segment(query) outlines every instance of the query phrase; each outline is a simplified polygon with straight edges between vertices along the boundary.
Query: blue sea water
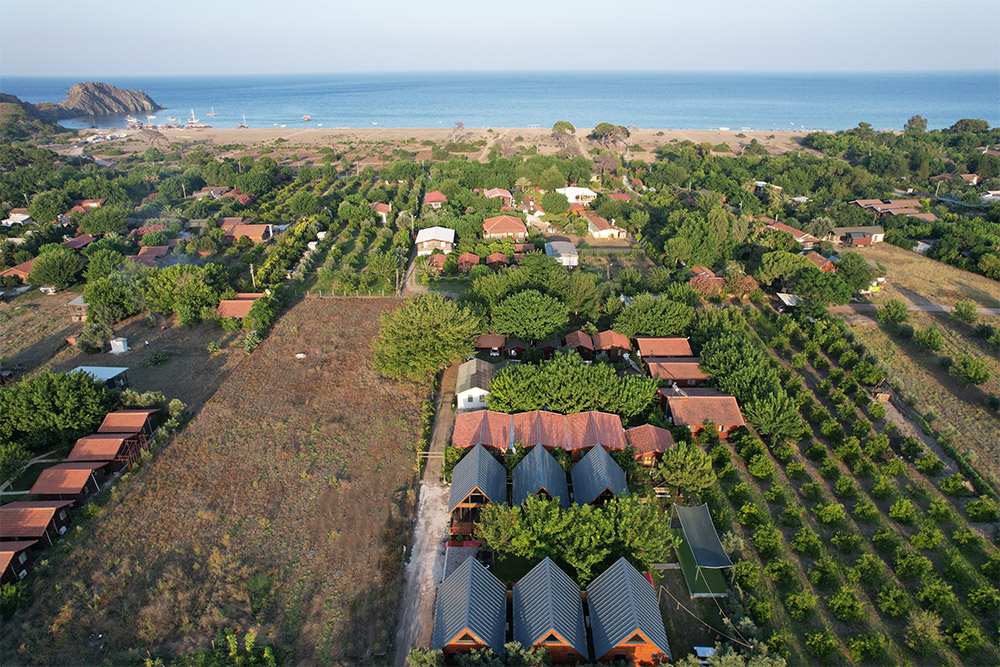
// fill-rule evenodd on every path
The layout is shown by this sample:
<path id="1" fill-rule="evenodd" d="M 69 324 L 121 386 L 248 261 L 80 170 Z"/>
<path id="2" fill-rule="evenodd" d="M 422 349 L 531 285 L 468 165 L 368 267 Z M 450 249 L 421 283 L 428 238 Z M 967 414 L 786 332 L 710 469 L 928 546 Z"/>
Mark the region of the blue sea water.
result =
<path id="1" fill-rule="evenodd" d="M 250 127 L 452 127 L 457 120 L 470 127 L 549 127 L 559 119 L 587 128 L 604 121 L 644 128 L 790 130 L 845 129 L 866 121 L 877 129 L 899 129 L 915 113 L 927 118 L 931 128 L 945 128 L 962 118 L 979 118 L 1000 126 L 1000 71 L 988 71 L 911 73 L 784 74 L 607 72 L 365 73 L 361 74 L 164 77 L 114 77 L 102 80 L 122 88 L 139 88 L 165 107 L 152 123 L 165 123 L 170 115 L 184 122 L 191 113 L 213 127 L 234 128 L 245 116 Z M 88 77 L 2 77 L 0 90 L 31 102 L 61 102 L 70 86 Z M 62 121 L 68 127 L 123 127 L 122 116 Z M 217 116 L 207 116 L 213 106 Z"/>

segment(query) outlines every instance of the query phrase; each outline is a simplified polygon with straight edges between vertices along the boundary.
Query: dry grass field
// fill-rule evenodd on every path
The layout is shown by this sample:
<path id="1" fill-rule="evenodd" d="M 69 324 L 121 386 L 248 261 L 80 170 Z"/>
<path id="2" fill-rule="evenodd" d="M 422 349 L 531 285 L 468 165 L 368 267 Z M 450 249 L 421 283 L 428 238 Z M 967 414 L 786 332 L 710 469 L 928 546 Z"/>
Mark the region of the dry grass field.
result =
<path id="1" fill-rule="evenodd" d="M 377 661 L 389 650 L 396 621 L 403 549 L 408 538 L 414 474 L 412 448 L 419 434 L 421 397 L 413 390 L 381 379 L 371 370 L 369 342 L 378 329 L 378 314 L 397 305 L 395 300 L 305 299 L 285 314 L 259 349 L 238 365 L 184 431 L 101 498 L 94 517 L 82 520 L 63 544 L 45 552 L 37 572 L 28 579 L 30 602 L 5 624 L 0 646 L 3 664 L 119 664 L 187 653 L 206 646 L 221 627 L 259 628 L 258 644 L 274 644 L 282 664 L 356 664 Z"/>
<path id="2" fill-rule="evenodd" d="M 956 301 L 964 299 L 971 300 L 981 307 L 1000 308 L 1000 283 L 980 275 L 962 270 L 887 243 L 880 243 L 860 250 L 863 255 L 880 263 L 886 268 L 888 287 L 876 301 L 881 302 L 888 298 L 903 298 L 919 305 L 922 299 L 941 305 L 953 306 Z"/>

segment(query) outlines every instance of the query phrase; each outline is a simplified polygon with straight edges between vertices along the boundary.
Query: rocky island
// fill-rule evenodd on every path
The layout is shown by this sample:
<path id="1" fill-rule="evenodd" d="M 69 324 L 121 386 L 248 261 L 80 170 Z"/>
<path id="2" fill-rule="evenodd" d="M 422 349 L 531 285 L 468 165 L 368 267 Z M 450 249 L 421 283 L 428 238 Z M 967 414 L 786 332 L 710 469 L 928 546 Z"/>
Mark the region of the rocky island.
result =
<path id="1" fill-rule="evenodd" d="M 87 116 L 115 115 L 153 112 L 164 108 L 155 102 L 151 97 L 141 90 L 129 90 L 121 89 L 106 83 L 96 82 L 76 83 L 67 94 L 66 99 L 58 103 L 40 103 L 33 105 L 44 117 L 58 119 L 63 119 Z"/>

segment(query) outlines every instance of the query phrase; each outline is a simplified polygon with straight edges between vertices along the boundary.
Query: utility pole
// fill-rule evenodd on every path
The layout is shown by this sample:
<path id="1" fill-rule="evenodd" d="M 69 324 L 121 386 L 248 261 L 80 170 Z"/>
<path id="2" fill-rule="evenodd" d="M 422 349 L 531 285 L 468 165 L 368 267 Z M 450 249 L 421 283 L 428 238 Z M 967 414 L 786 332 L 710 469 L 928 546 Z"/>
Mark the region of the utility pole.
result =
<path id="1" fill-rule="evenodd" d="M 252 281 L 252 283 L 255 290 L 257 288 L 254 271 L 254 267 L 252 263 L 250 265 L 250 270 Z"/>

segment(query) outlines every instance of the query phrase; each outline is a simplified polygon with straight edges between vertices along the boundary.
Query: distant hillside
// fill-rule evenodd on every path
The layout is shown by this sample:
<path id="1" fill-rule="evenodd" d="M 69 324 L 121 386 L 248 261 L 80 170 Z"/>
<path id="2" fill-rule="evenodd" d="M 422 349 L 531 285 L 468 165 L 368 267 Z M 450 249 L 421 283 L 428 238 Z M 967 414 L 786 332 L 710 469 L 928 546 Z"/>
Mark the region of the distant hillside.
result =
<path id="1" fill-rule="evenodd" d="M 84 116 L 118 115 L 123 114 L 153 112 L 164 108 L 158 104 L 142 90 L 127 90 L 118 88 L 109 84 L 97 82 L 86 82 L 74 85 L 68 93 L 66 99 L 58 103 L 43 103 L 34 105 L 45 117 L 63 119 Z"/>
<path id="2" fill-rule="evenodd" d="M 61 134 L 72 132 L 58 125 L 55 121 L 45 118 L 35 105 L 22 101 L 15 96 L 7 94 L 0 94 L 0 141 L 15 141 L 36 140 Z"/>

